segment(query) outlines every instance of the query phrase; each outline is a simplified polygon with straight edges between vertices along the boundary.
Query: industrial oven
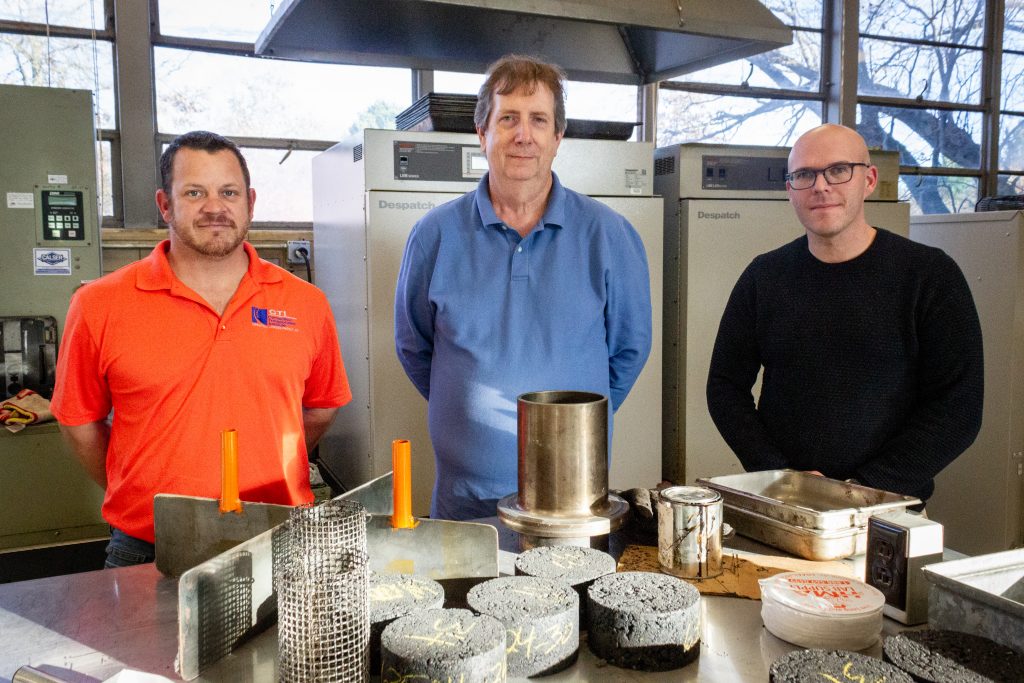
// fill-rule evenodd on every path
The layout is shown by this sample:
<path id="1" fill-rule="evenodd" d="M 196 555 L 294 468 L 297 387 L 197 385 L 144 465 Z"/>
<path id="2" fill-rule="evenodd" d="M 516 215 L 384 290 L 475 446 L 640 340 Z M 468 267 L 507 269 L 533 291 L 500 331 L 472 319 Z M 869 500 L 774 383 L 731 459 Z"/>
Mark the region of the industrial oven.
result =
<path id="1" fill-rule="evenodd" d="M 413 224 L 430 209 L 475 188 L 488 166 L 476 134 L 379 130 L 367 129 L 359 140 L 339 144 L 314 158 L 314 229 L 318 286 L 325 291 L 333 309 L 354 399 L 342 410 L 320 443 L 321 467 L 347 488 L 390 470 L 390 443 L 395 437 L 412 440 L 415 511 L 426 513 L 434 477 L 434 461 L 427 425 L 427 404 L 405 375 L 396 356 L 393 333 L 395 285 L 406 240 Z M 640 233 L 646 247 L 651 277 L 654 347 L 643 372 L 615 417 L 609 479 L 612 489 L 654 485 L 661 480 L 661 322 L 662 202 L 653 195 L 653 144 L 565 138 L 562 142 L 553 167 L 565 187 L 590 195 L 624 215 Z"/>
<path id="2" fill-rule="evenodd" d="M 666 478 L 679 483 L 744 471 L 715 426 L 707 409 L 706 386 L 711 356 L 721 317 L 729 296 L 742 271 L 758 255 L 781 246 L 805 233 L 788 201 L 784 178 L 790 149 L 782 147 L 736 146 L 693 143 L 659 147 L 655 154 L 655 192 L 664 197 L 664 325 L 663 468 Z M 897 202 L 898 160 L 895 153 L 872 151 L 872 162 L 879 167 L 879 185 L 864 207 L 869 223 L 907 237 L 909 224 L 909 204 Z M 759 383 L 753 388 L 756 397 L 761 389 Z"/>

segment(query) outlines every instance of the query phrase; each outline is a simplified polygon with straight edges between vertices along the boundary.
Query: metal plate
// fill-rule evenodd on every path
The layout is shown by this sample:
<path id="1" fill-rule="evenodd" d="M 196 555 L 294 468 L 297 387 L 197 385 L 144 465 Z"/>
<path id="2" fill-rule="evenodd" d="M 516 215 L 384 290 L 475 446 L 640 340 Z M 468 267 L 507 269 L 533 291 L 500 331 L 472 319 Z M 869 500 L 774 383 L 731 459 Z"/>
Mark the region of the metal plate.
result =
<path id="1" fill-rule="evenodd" d="M 375 572 L 413 574 L 434 579 L 489 577 L 498 577 L 498 535 L 495 527 L 485 524 L 424 519 L 417 520 L 417 525 L 411 529 L 395 529 L 391 527 L 390 515 L 372 515 L 367 523 L 367 549 L 370 560 L 370 569 Z"/>
<path id="2" fill-rule="evenodd" d="M 218 499 L 166 494 L 157 494 L 154 498 L 154 514 L 156 565 L 160 572 L 171 577 L 179 577 L 186 571 L 288 520 L 291 506 L 263 503 L 243 502 L 242 513 L 220 513 Z"/>
<path id="3" fill-rule="evenodd" d="M 184 680 L 193 680 L 206 667 L 217 661 L 247 638 L 274 623 L 276 616 L 276 596 L 273 585 L 273 559 L 275 527 L 257 535 L 185 572 L 180 578 L 178 586 L 178 657 L 175 668 Z M 337 497 L 360 502 L 371 513 L 389 513 L 392 506 L 392 479 L 389 473 Z"/>
<path id="4" fill-rule="evenodd" d="M 868 517 L 881 512 L 904 509 L 909 506 L 920 504 L 920 499 L 794 470 L 780 469 L 698 479 L 698 483 L 721 492 L 726 504 L 734 508 L 747 510 L 783 523 L 807 529 L 826 530 L 840 530 L 866 526 Z"/>
<path id="5" fill-rule="evenodd" d="M 288 544 L 280 544 L 279 525 L 253 537 L 185 572 L 179 582 L 178 671 L 185 680 L 196 678 L 202 670 L 229 654 L 243 640 L 273 624 L 276 618 L 277 598 L 273 584 L 275 552 L 279 555 Z M 392 506 L 392 477 L 390 473 L 336 498 L 360 502 L 370 515 L 367 522 L 367 547 L 371 570 L 380 572 L 411 573 L 437 579 L 493 577 L 498 575 L 498 531 L 490 525 L 422 519 L 414 529 L 392 529 L 389 522 Z"/>

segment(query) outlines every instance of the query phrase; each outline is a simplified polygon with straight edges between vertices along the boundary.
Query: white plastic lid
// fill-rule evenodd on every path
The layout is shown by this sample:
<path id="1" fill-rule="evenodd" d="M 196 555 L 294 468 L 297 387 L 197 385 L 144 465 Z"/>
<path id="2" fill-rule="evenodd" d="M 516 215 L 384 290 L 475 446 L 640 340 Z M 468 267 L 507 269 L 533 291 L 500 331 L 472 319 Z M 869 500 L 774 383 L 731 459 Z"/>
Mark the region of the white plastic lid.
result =
<path id="1" fill-rule="evenodd" d="M 836 617 L 852 617 L 881 612 L 886 599 L 879 590 L 859 580 L 837 575 L 818 573 L 786 572 L 759 581 L 763 601 L 775 603 L 806 614 Z"/>

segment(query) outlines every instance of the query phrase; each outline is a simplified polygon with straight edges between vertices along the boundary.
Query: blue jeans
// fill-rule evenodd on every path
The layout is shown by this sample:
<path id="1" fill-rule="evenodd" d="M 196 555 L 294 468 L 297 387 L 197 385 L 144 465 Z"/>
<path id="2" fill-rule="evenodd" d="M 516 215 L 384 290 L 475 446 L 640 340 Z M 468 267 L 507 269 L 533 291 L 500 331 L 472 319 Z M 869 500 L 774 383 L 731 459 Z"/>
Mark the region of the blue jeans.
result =
<path id="1" fill-rule="evenodd" d="M 115 528 L 111 527 L 111 538 L 106 548 L 107 557 L 105 561 L 105 568 L 124 567 L 153 562 L 155 558 L 155 549 L 154 545 L 143 540 L 130 536 Z"/>

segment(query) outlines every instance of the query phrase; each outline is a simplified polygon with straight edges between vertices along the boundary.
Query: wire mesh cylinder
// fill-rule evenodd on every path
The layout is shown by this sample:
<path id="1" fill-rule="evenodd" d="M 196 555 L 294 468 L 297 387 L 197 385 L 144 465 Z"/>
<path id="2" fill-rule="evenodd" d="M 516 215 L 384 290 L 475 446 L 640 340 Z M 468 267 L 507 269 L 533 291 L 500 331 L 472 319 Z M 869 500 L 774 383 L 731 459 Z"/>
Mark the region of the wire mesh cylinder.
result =
<path id="1" fill-rule="evenodd" d="M 368 681 L 369 661 L 368 556 L 366 552 L 366 511 L 359 503 L 342 500 L 333 500 L 318 506 L 294 508 L 287 523 L 281 525 L 273 538 L 274 577 L 278 604 L 278 679 L 290 683 L 320 681 Z"/>
<path id="2" fill-rule="evenodd" d="M 289 520 L 277 528 L 272 538 L 272 551 L 275 587 L 280 573 L 291 558 L 300 557 L 336 558 L 346 551 L 366 552 L 366 510 L 357 502 L 345 500 L 332 500 L 316 506 L 295 507 L 290 511 Z"/>
<path id="3" fill-rule="evenodd" d="M 286 683 L 369 681 L 368 557 L 365 552 L 347 551 L 330 560 L 319 555 L 292 557 L 285 563 L 278 577 L 278 679 Z"/>
<path id="4" fill-rule="evenodd" d="M 301 554 L 322 554 L 330 556 L 331 551 L 352 550 L 366 551 L 366 512 L 362 505 L 357 502 L 345 500 L 331 500 L 320 505 L 307 507 L 296 507 L 291 510 L 288 527 L 290 536 L 290 552 Z"/>

